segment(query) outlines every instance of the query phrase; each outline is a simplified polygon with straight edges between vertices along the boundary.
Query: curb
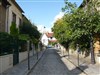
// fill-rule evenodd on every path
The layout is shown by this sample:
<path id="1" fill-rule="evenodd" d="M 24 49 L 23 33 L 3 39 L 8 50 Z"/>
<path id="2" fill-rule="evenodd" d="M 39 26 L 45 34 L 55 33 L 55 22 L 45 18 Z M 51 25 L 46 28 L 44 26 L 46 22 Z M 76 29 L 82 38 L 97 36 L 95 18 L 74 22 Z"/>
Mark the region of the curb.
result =
<path id="1" fill-rule="evenodd" d="M 69 59 L 65 57 L 65 58 L 75 66 L 77 67 L 75 68 L 77 68 L 87 75 L 88 75 L 88 74 L 75 64 Z"/>
<path id="2" fill-rule="evenodd" d="M 37 61 L 36 62 L 32 67 L 32 69 L 31 67 L 29 71 L 28 69 L 27 73 L 26 71 L 24 75 L 29 75 L 39 62 L 40 60 L 43 56 L 46 50 L 44 50 L 44 51 Z"/>

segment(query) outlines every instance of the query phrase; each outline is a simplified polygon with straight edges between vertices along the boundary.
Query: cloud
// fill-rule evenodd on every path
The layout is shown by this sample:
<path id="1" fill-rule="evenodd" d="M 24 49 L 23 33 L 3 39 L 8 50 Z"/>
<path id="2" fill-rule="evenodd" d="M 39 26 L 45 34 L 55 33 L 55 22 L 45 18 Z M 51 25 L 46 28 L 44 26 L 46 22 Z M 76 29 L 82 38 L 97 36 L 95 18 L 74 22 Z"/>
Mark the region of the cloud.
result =
<path id="1" fill-rule="evenodd" d="M 51 29 L 52 28 L 47 28 L 43 25 L 37 25 L 38 30 L 40 33 L 47 32 L 52 32 Z"/>
<path id="2" fill-rule="evenodd" d="M 46 28 L 47 33 L 48 32 L 52 32 L 51 28 Z"/>
<path id="3" fill-rule="evenodd" d="M 64 16 L 64 12 L 59 12 L 59 14 L 55 16 L 53 22 L 51 23 L 52 25 L 53 27 L 53 25 L 57 20 L 62 18 Z"/>
<path id="4" fill-rule="evenodd" d="M 44 26 L 45 25 L 37 25 L 38 31 L 42 33 L 43 33 L 44 29 L 45 29 Z"/>
<path id="5" fill-rule="evenodd" d="M 55 16 L 54 21 L 55 21 L 62 18 L 64 14 L 65 13 L 61 12 L 59 14 Z"/>

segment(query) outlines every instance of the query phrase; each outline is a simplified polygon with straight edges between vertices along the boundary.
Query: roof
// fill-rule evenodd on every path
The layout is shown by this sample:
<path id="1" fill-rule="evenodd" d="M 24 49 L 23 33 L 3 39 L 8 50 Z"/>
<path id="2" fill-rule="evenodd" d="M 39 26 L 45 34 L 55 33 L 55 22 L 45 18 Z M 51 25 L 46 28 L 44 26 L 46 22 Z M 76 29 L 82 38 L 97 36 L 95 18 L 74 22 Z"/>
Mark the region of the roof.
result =
<path id="1" fill-rule="evenodd" d="M 53 37 L 53 32 L 49 33 L 51 32 L 46 33 L 46 34 L 48 38 Z"/>
<path id="2" fill-rule="evenodd" d="M 57 40 L 49 40 L 49 42 L 57 42 Z"/>
<path id="3" fill-rule="evenodd" d="M 53 37 L 54 38 L 49 38 L 49 42 L 57 42 L 57 39 Z"/>
<path id="4" fill-rule="evenodd" d="M 23 18 L 27 20 L 28 21 L 30 20 L 23 14 L 22 13 Z"/>

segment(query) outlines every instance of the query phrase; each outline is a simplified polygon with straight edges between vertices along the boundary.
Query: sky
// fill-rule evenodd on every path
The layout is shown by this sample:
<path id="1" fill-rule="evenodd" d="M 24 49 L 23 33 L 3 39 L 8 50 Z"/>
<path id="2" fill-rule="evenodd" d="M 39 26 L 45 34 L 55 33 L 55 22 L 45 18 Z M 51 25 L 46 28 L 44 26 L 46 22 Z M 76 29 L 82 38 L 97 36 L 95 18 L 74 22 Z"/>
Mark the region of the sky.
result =
<path id="1" fill-rule="evenodd" d="M 50 29 L 53 25 L 53 24 L 57 19 L 62 17 L 64 14 L 61 9 L 63 6 L 64 8 L 64 0 L 16 0 L 19 5 L 23 10 L 25 13 L 24 14 L 30 21 L 31 19 L 31 22 L 35 24 L 40 30 L 44 28 L 44 27 L 48 30 L 50 31 Z M 82 2 L 84 0 L 68 0 L 71 2 L 77 2 L 75 3 L 79 6 Z"/>

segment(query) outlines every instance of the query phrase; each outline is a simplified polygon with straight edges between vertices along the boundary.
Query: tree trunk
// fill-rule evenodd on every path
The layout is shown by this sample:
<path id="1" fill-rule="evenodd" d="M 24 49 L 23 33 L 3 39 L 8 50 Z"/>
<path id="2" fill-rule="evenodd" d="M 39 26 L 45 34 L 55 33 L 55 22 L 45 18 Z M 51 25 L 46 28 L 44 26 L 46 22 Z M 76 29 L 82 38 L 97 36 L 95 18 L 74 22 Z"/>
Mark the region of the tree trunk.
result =
<path id="1" fill-rule="evenodd" d="M 90 46 L 91 56 L 91 64 L 95 64 L 95 58 L 93 46 L 93 36 L 91 35 L 90 45 L 91 47 Z"/>

